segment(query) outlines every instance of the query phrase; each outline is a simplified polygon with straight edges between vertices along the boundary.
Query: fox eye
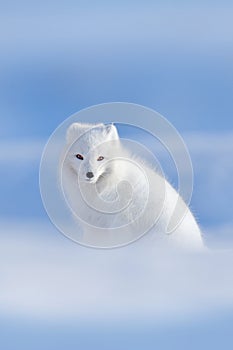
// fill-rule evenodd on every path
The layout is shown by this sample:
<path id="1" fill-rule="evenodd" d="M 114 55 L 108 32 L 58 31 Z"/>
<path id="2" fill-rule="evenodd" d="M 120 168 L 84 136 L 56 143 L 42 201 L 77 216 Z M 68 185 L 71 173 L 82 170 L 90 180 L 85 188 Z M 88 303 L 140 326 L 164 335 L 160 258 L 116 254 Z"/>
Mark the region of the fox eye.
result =
<path id="1" fill-rule="evenodd" d="M 74 156 L 78 159 L 83 160 L 84 159 L 82 155 L 81 154 L 77 154 Z"/>
<path id="2" fill-rule="evenodd" d="M 103 156 L 99 156 L 97 160 L 97 161 L 101 161 L 105 158 Z"/>

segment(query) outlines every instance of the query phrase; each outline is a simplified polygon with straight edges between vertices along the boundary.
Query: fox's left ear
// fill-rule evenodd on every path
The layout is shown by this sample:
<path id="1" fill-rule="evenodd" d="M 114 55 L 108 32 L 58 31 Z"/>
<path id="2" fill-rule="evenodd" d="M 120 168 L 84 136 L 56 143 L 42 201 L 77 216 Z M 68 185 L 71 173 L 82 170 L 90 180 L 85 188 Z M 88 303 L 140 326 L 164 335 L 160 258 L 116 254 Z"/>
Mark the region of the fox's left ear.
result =
<path id="1" fill-rule="evenodd" d="M 110 124 L 105 126 L 106 133 L 109 138 L 109 139 L 114 140 L 120 139 L 119 138 L 119 137 L 116 126 L 114 124 Z"/>
<path id="2" fill-rule="evenodd" d="M 82 133 L 83 127 L 81 123 L 74 122 L 76 123 L 72 123 L 68 128 L 66 134 L 66 140 L 68 144 L 71 144 L 78 139 L 78 138 Z"/>

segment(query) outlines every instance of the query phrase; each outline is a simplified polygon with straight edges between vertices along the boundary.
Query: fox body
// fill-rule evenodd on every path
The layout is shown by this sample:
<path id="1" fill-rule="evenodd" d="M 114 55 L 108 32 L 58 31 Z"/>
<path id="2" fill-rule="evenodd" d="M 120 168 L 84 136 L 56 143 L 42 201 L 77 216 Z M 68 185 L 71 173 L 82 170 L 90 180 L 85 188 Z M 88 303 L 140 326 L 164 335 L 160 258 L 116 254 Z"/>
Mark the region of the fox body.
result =
<path id="1" fill-rule="evenodd" d="M 108 246 L 125 244 L 135 240 L 148 231 L 152 240 L 165 240 L 177 244 L 182 247 L 199 248 L 203 246 L 200 230 L 194 217 L 189 209 L 174 188 L 151 166 L 130 151 L 125 148 L 114 125 L 74 123 L 68 128 L 65 151 L 62 157 L 60 176 L 62 188 L 67 202 L 75 219 L 83 231 L 83 242 L 90 245 L 106 247 Z M 169 235 L 167 231 L 176 205 L 178 205 L 178 212 L 183 212 L 184 216 Z"/>

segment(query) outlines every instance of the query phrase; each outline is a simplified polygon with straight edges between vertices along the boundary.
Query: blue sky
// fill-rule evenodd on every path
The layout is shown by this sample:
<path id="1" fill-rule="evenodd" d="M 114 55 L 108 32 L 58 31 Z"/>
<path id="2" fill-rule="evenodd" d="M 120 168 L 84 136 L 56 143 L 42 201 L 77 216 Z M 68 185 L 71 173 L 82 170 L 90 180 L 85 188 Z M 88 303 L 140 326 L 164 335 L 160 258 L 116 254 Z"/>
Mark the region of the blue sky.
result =
<path id="1" fill-rule="evenodd" d="M 1 137 L 29 137 L 48 136 L 55 127 L 66 117 L 80 109 L 100 102 L 119 101 L 128 101 L 143 104 L 155 109 L 165 116 L 180 130 L 201 130 L 211 131 L 232 129 L 232 47 L 232 4 L 221 2 L 210 3 L 178 2 L 155 3 L 149 2 L 133 4 L 129 2 L 123 5 L 106 5 L 106 1 L 99 4 L 87 5 L 76 3 L 43 3 L 38 4 L 20 3 L 1 12 L 0 30 L 0 40 L 2 49 L 1 62 L 1 113 L 5 121 L 1 131 Z"/>
<path id="2" fill-rule="evenodd" d="M 232 257 L 225 251 L 232 248 L 233 219 L 232 214 L 232 196 L 233 100 L 233 6 L 231 1 L 176 1 L 94 2 L 74 1 L 22 2 L 10 1 L 0 4 L 0 43 L 1 47 L 0 68 L 0 127 L 1 221 L 1 267 L 3 275 L 0 302 L 3 311 L 0 321 L 4 349 L 64 349 L 68 341 L 73 347 L 79 334 L 83 350 L 93 348 L 93 344 L 85 343 L 84 335 L 94 334 L 99 347 L 107 339 L 110 348 L 114 349 L 116 337 L 124 349 L 125 343 L 134 350 L 157 344 L 166 350 L 171 345 L 167 332 L 167 322 L 163 323 L 157 300 L 161 300 L 161 311 L 167 311 L 167 320 L 173 317 L 169 327 L 174 348 L 182 348 L 181 338 L 196 345 L 200 339 L 203 349 L 210 343 L 212 348 L 233 348 L 229 325 L 232 321 Z M 190 296 L 187 303 L 180 304 L 181 312 L 187 311 L 186 319 L 179 323 L 175 305 L 179 300 L 179 288 L 167 310 L 166 301 L 156 287 L 157 277 L 166 272 L 148 246 L 106 255 L 80 247 L 59 234 L 51 225 L 41 203 L 38 182 L 40 157 L 47 138 L 64 119 L 81 109 L 91 105 L 111 101 L 133 102 L 151 107 L 166 117 L 177 129 L 187 142 L 194 165 L 194 190 L 192 207 L 206 233 L 207 243 L 218 251 L 212 260 L 203 260 L 201 266 L 187 260 L 184 265 L 191 266 L 191 270 L 180 271 L 180 266 L 185 261 L 177 259 L 174 264 L 177 275 L 168 285 L 170 290 L 179 283 L 197 286 L 195 296 L 191 289 L 181 289 Z M 131 305 L 135 312 L 135 320 L 142 332 L 133 332 L 128 321 L 117 326 L 110 322 L 108 333 L 104 332 L 104 326 L 97 332 L 101 311 L 106 309 L 105 298 L 114 320 L 116 310 L 121 314 Z M 150 325 L 159 324 L 157 331 L 148 332 L 142 315 L 149 309 L 148 305 L 156 306 L 149 318 Z M 161 154 L 160 159 L 168 177 L 175 182 L 175 174 L 165 154 Z M 85 325 L 82 331 L 72 326 L 74 320 Z M 95 312 L 95 295 L 98 295 L 99 309 Z M 191 305 L 201 306 L 194 315 Z M 108 269 L 103 272 L 101 267 L 108 263 Z M 83 317 L 91 324 L 91 329 L 83 321 Z M 174 297 L 168 293 L 166 297 L 171 301 Z M 93 309 L 87 307 L 91 300 Z M 78 309 L 83 301 L 83 311 Z M 169 270 L 169 276 L 176 275 Z M 147 303 L 143 303 L 144 295 Z"/>

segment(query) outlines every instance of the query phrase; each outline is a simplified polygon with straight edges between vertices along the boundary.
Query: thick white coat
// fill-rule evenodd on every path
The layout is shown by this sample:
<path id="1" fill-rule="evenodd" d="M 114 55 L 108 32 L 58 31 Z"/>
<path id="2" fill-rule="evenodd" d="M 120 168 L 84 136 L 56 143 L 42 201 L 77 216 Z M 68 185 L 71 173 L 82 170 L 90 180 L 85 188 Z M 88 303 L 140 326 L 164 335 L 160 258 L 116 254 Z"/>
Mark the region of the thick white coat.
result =
<path id="1" fill-rule="evenodd" d="M 76 221 L 83 231 L 83 244 L 106 247 L 125 244 L 138 238 L 148 231 L 152 242 L 163 241 L 188 249 L 201 249 L 203 245 L 200 229 L 192 213 L 173 187 L 154 169 L 143 160 L 130 152 L 123 147 L 118 135 L 115 125 L 73 123 L 67 130 L 67 141 L 61 164 L 60 178 L 65 197 Z M 167 233 L 176 204 L 178 207 L 177 213 L 181 213 L 182 221 L 178 220 L 176 227 L 171 233 Z M 94 177 L 88 178 L 87 173 L 92 173 Z M 78 154 L 82 156 L 83 160 L 77 158 Z"/>

